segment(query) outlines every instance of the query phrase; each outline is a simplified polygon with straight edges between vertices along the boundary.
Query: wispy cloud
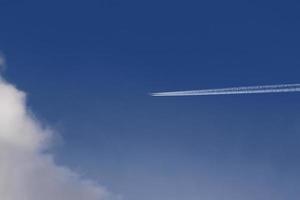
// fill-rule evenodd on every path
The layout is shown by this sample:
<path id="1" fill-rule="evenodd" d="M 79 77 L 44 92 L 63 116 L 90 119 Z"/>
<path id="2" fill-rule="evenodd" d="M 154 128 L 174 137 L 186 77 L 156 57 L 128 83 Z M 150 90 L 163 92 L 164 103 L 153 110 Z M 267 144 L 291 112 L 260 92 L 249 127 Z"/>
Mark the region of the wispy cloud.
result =
<path id="1" fill-rule="evenodd" d="M 0 50 L 0 70 L 4 70 L 6 67 L 6 60 L 4 55 Z"/>

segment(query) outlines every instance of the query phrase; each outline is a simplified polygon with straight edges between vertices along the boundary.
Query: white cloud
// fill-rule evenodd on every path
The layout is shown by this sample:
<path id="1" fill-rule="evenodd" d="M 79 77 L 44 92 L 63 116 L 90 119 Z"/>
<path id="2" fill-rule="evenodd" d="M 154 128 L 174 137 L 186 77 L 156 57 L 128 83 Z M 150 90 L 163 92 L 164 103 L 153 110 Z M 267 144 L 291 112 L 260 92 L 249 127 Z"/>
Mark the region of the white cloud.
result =
<path id="1" fill-rule="evenodd" d="M 67 168 L 56 165 L 51 154 L 45 152 L 48 143 L 51 138 L 51 131 L 42 127 L 39 123 L 28 111 L 26 105 L 26 96 L 24 92 L 20 91 L 10 84 L 0 78 L 0 199 L 3 200 L 106 200 L 114 198 L 104 188 L 93 182 L 82 179 L 79 175 Z"/>

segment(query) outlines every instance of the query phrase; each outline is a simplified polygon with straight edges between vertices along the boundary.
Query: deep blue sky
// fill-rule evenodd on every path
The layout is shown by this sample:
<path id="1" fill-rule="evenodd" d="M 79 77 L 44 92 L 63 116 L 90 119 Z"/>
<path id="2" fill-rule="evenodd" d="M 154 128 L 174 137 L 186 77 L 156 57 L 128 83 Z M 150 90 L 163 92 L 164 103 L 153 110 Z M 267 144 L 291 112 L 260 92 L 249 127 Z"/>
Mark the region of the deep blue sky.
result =
<path id="1" fill-rule="evenodd" d="M 114 192 L 123 195 L 125 200 L 197 200 L 272 199 L 276 200 L 287 199 L 295 200 L 299 198 L 300 162 L 300 94 L 276 94 L 202 97 L 156 98 L 146 95 L 154 91 L 194 89 L 265 84 L 300 83 L 300 3 L 296 1 L 173 1 L 68 1 L 64 0 L 40 1 L 15 1 L 1 0 L 0 5 L 0 48 L 7 57 L 8 67 L 5 73 L 6 78 L 28 93 L 29 105 L 39 118 L 53 127 L 62 135 L 63 144 L 54 147 L 57 162 L 71 167 L 100 182 Z"/>

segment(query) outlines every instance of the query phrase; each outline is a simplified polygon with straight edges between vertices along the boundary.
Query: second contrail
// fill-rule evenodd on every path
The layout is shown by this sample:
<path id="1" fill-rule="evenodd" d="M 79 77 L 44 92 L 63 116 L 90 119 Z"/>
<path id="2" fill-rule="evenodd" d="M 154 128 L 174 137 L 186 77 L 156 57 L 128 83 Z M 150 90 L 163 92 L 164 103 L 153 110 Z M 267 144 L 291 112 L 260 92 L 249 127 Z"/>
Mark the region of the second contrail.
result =
<path id="1" fill-rule="evenodd" d="M 277 85 L 265 85 L 257 86 L 237 87 L 213 89 L 193 90 L 185 91 L 163 92 L 153 93 L 150 95 L 155 96 L 194 96 L 221 95 L 225 95 L 246 94 L 250 94 L 269 93 L 273 93 L 294 92 L 300 92 L 300 84 L 281 84 Z"/>

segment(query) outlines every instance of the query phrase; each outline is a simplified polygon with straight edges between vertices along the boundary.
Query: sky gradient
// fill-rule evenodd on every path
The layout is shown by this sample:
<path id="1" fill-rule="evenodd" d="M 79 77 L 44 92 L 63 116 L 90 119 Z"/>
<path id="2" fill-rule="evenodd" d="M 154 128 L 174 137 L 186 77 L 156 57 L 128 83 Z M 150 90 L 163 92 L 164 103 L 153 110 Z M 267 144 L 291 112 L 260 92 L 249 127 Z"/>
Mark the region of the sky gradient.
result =
<path id="1" fill-rule="evenodd" d="M 163 1 L 78 1 L 54 0 L 50 2 L 32 1 L 0 1 L 1 30 L 0 35 L 0 48 L 5 55 L 8 66 L 3 75 L 8 80 L 27 93 L 29 106 L 39 120 L 57 130 L 56 141 L 52 149 L 57 163 L 71 168 L 100 183 L 113 193 L 122 195 L 125 200 L 200 200 L 270 199 L 277 200 L 289 199 L 296 200 L 300 194 L 300 146 L 300 94 L 258 94 L 234 96 L 185 97 L 152 97 L 147 94 L 152 92 L 186 90 L 272 84 L 300 83 L 299 75 L 300 71 L 300 3 L 296 1 L 222 1 L 218 0 L 203 2 Z"/>

